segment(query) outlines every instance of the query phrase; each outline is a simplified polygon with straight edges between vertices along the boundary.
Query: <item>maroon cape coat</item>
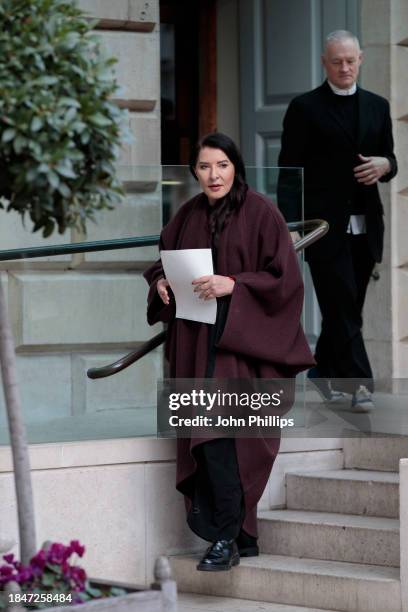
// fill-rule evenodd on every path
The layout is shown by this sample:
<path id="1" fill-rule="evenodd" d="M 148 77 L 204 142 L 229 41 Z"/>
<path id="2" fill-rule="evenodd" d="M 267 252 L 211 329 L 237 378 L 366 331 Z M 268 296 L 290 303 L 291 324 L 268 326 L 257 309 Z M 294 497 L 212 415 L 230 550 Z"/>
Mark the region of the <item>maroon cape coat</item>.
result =
<path id="1" fill-rule="evenodd" d="M 244 203 L 238 212 L 233 214 L 220 236 L 217 252 L 216 270 L 219 275 L 232 275 L 236 278 L 225 326 L 217 347 L 214 378 L 288 378 L 313 365 L 314 361 L 300 323 L 303 301 L 303 283 L 297 259 L 285 221 L 278 210 L 267 197 L 249 189 Z M 150 285 L 147 316 L 150 326 L 160 321 L 169 323 L 165 353 L 170 365 L 170 376 L 176 378 L 204 378 L 207 364 L 209 325 L 175 318 L 174 296 L 166 307 L 156 292 L 157 280 L 164 275 L 160 260 L 143 274 Z M 235 438 L 236 449 L 245 505 L 245 517 L 242 527 L 248 533 L 256 537 L 256 507 L 268 480 L 281 439 L 275 438 Z M 208 200 L 204 194 L 200 194 L 183 205 L 161 233 L 160 249 L 172 249 L 211 248 L 211 239 L 208 228 Z M 177 487 L 186 497 L 187 512 L 191 506 L 191 481 L 196 471 L 196 462 L 191 449 L 206 440 L 195 438 L 177 440 Z"/>

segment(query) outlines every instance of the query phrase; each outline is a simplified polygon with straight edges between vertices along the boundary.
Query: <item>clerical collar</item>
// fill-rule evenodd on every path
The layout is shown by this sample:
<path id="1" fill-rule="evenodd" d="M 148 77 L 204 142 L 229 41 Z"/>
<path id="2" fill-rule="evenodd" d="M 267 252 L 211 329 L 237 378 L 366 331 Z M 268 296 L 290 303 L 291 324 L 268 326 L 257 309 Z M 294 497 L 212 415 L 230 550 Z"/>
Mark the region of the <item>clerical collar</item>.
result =
<path id="1" fill-rule="evenodd" d="M 351 88 L 347 89 L 341 89 L 332 84 L 329 80 L 327 82 L 334 94 L 342 96 L 347 96 L 352 95 L 356 93 L 357 87 L 356 83 L 353 84 Z"/>

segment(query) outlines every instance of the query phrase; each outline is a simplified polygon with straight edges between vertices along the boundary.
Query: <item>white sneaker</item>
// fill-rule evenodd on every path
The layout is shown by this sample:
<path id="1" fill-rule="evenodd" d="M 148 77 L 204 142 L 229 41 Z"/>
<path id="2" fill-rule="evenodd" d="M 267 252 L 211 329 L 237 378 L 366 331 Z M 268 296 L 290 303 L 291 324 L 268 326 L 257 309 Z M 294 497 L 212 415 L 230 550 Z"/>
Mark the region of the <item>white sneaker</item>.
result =
<path id="1" fill-rule="evenodd" d="M 364 385 L 360 385 L 358 389 L 354 393 L 352 397 L 351 406 L 351 411 L 357 413 L 365 413 L 369 412 L 374 408 L 374 404 L 372 400 L 372 394 Z"/>

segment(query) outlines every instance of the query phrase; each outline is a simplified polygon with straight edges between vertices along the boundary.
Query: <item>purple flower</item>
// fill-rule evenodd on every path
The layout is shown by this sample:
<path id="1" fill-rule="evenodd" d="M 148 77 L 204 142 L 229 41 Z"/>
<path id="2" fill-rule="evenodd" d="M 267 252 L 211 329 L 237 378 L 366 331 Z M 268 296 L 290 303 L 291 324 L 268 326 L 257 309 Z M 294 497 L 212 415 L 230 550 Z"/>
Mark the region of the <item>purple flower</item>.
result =
<path id="1" fill-rule="evenodd" d="M 64 576 L 68 575 L 69 574 L 70 564 L 65 560 L 61 565 L 62 572 Z"/>
<path id="2" fill-rule="evenodd" d="M 83 591 L 85 588 L 85 584 L 87 576 L 85 571 L 83 568 L 75 566 L 70 566 L 67 575 L 71 582 L 75 591 Z"/>
<path id="3" fill-rule="evenodd" d="M 16 581 L 27 590 L 40 587 L 42 586 L 43 577 L 45 569 L 47 568 L 47 578 L 50 570 L 53 577 L 53 588 L 57 590 L 61 589 L 64 593 L 68 587 L 71 591 L 78 593 L 85 590 L 86 581 L 87 579 L 86 572 L 80 567 L 74 565 L 70 565 L 68 561 L 72 554 L 76 554 L 81 558 L 85 551 L 85 547 L 81 545 L 78 540 L 72 540 L 68 547 L 58 542 L 50 543 L 44 548 L 38 551 L 31 560 L 29 565 L 25 566 L 20 562 L 14 559 L 14 554 L 9 554 L 2 556 L 7 564 L 0 566 L 0 588 L 12 580 Z"/>
<path id="4" fill-rule="evenodd" d="M 48 562 L 55 564 L 62 564 L 66 560 L 70 553 L 68 551 L 67 547 L 60 543 L 53 543 L 47 552 L 48 552 L 47 557 Z"/>
<path id="5" fill-rule="evenodd" d="M 85 546 L 81 545 L 79 541 L 77 540 L 71 540 L 69 548 L 71 552 L 71 553 L 75 553 L 80 557 L 82 557 L 85 551 Z"/>
<path id="6" fill-rule="evenodd" d="M 33 572 L 30 567 L 25 567 L 23 566 L 17 574 L 15 578 L 16 581 L 20 584 L 24 584 L 31 581 L 33 577 Z"/>
<path id="7" fill-rule="evenodd" d="M 31 567 L 36 568 L 43 570 L 46 564 L 47 560 L 47 555 L 45 550 L 41 548 L 41 550 L 37 552 L 35 556 L 31 559 L 30 564 Z"/>
<path id="8" fill-rule="evenodd" d="M 13 567 L 4 565 L 0 567 L 0 585 L 2 586 L 6 584 L 8 582 L 14 579 L 14 571 Z"/>

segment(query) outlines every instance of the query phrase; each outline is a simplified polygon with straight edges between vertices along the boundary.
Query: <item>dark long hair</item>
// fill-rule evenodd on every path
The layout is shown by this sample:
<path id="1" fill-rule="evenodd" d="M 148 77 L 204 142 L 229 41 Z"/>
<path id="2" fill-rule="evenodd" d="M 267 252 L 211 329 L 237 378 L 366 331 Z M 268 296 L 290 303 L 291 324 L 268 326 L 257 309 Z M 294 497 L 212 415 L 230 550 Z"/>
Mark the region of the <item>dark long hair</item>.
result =
<path id="1" fill-rule="evenodd" d="M 210 233 L 214 235 L 214 242 L 217 244 L 219 236 L 223 228 L 226 226 L 231 215 L 241 207 L 245 199 L 247 190 L 245 166 L 240 152 L 238 148 L 231 138 L 222 133 L 215 132 L 207 135 L 200 139 L 193 150 L 191 155 L 189 164 L 190 170 L 195 179 L 198 180 L 195 169 L 201 149 L 207 147 L 222 150 L 233 164 L 235 171 L 234 181 L 230 191 L 211 209 L 209 217 L 209 223 Z"/>

